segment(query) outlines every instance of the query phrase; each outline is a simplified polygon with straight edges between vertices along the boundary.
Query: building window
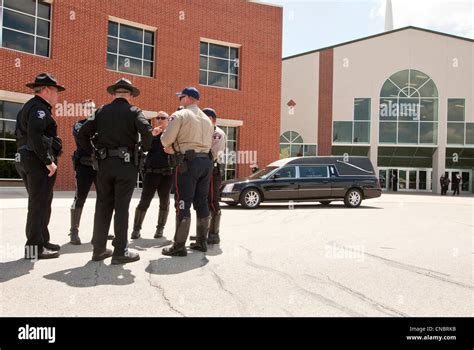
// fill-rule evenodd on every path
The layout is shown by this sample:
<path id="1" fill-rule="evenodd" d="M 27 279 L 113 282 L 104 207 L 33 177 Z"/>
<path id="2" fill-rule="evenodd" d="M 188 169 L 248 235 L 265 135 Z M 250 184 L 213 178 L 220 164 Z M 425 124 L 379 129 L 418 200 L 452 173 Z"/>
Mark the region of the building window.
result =
<path id="1" fill-rule="evenodd" d="M 371 104 L 371 98 L 354 98 L 354 121 L 337 121 L 333 122 L 333 144 L 342 143 L 353 143 L 355 144 L 360 143 L 365 144 L 370 142 L 370 126 Z"/>
<path id="2" fill-rule="evenodd" d="M 49 57 L 50 45 L 51 11 L 51 5 L 42 2 L 38 0 L 4 0 L 0 1 L 0 27 L 1 47 L 24 52 L 40 56 Z"/>
<path id="3" fill-rule="evenodd" d="M 465 99 L 457 98 L 448 99 L 448 106 L 447 115 L 448 119 L 447 130 L 447 143 L 451 145 L 463 145 L 467 142 L 467 138 L 465 141 L 465 132 L 467 137 L 467 132 L 465 118 Z"/>
<path id="4" fill-rule="evenodd" d="M 292 157 L 311 156 L 317 156 L 317 148 L 316 144 L 310 144 L 304 143 L 303 139 L 297 132 L 291 131 L 287 131 L 280 136 L 280 159 L 288 158 Z"/>
<path id="5" fill-rule="evenodd" d="M 422 72 L 410 69 L 395 73 L 390 78 L 386 80 L 381 90 L 380 97 L 379 126 L 379 143 L 398 144 L 428 144 L 433 145 L 437 144 L 438 124 L 438 92 L 435 84 L 431 78 Z"/>
<path id="6" fill-rule="evenodd" d="M 239 72 L 240 68 L 239 63 L 239 47 L 221 45 L 205 42 L 200 42 L 200 72 L 199 81 L 201 85 L 205 85 L 233 89 L 239 89 Z"/>
<path id="7" fill-rule="evenodd" d="M 470 145 L 474 145 L 474 123 L 466 123 L 466 144 Z"/>
<path id="8" fill-rule="evenodd" d="M 22 104 L 4 101 L 0 101 L 0 180 L 18 180 L 20 177 L 15 168 L 16 140 L 15 132 L 16 122 L 16 117 L 22 106 Z"/>
<path id="9" fill-rule="evenodd" d="M 108 21 L 107 68 L 114 71 L 150 77 L 153 77 L 154 71 L 155 33 L 148 30 L 131 26 L 113 21 Z"/>
<path id="10" fill-rule="evenodd" d="M 218 126 L 223 130 L 227 137 L 227 141 L 226 148 L 224 156 L 225 163 L 224 168 L 224 175 L 223 180 L 230 180 L 236 178 L 236 171 L 237 161 L 236 157 L 237 153 L 237 131 L 238 131 L 237 127 Z"/>

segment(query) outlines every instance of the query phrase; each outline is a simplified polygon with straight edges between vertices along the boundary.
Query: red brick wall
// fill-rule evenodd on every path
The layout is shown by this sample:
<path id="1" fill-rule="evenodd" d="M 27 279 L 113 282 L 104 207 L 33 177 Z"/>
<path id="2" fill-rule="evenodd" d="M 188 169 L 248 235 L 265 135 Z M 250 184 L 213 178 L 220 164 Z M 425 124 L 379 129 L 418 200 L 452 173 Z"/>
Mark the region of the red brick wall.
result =
<path id="1" fill-rule="evenodd" d="M 328 49 L 320 52 L 319 75 L 319 88 L 318 129 L 318 156 L 327 156 L 331 155 L 332 147 L 332 123 L 333 101 L 333 49 Z"/>
<path id="2" fill-rule="evenodd" d="M 49 59 L 0 48 L 0 70 L 2 74 L 0 89 L 14 92 L 31 93 L 24 85 L 38 73 L 44 71 L 52 72 L 68 90 L 60 96 L 62 100 L 77 103 L 87 98 L 93 98 L 98 105 L 108 103 L 111 99 L 105 88 L 124 75 L 143 91 L 134 103 L 145 110 L 174 112 L 178 103 L 174 93 L 189 85 L 197 86 L 202 93 L 201 107 L 213 106 L 221 118 L 242 120 L 245 124 L 240 129 L 239 150 L 258 151 L 258 162 L 260 167 L 279 158 L 279 149 L 281 72 L 282 9 L 248 2 L 244 0 L 168 0 L 164 1 L 148 0 L 116 0 L 112 1 L 94 0 L 54 1 L 52 16 L 52 51 Z M 107 25 L 109 15 L 158 28 L 156 33 L 155 78 L 138 77 L 106 70 Z M 199 47 L 200 37 L 208 38 L 242 45 L 240 57 L 240 72 L 241 84 L 239 91 L 199 86 Z M 65 153 L 60 162 L 57 190 L 74 190 L 74 178 L 70 158 L 74 145 L 70 129 L 77 118 L 69 117 L 58 117 L 59 133 L 65 144 Z M 238 176 L 250 174 L 250 165 L 239 165 Z M 16 59 L 21 59 L 21 67 L 15 67 Z M 180 11 L 184 11 L 185 20 L 180 20 Z M 74 11 L 75 20 L 71 20 L 71 11 Z"/>

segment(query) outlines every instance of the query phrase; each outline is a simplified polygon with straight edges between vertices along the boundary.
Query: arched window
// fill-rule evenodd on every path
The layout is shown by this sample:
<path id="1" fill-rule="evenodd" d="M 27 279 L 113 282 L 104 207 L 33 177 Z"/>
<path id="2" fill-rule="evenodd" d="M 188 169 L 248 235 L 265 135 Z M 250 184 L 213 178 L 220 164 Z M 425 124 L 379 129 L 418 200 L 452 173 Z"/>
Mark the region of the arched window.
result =
<path id="1" fill-rule="evenodd" d="M 380 94 L 379 133 L 379 142 L 391 144 L 437 144 L 438 124 L 438 90 L 433 80 L 426 74 L 420 71 L 412 69 L 396 72 L 386 80 L 382 87 Z"/>
<path id="2" fill-rule="evenodd" d="M 280 159 L 292 157 L 307 156 L 316 156 L 316 144 L 305 144 L 300 134 L 294 131 L 288 131 L 283 133 L 280 137 Z"/>

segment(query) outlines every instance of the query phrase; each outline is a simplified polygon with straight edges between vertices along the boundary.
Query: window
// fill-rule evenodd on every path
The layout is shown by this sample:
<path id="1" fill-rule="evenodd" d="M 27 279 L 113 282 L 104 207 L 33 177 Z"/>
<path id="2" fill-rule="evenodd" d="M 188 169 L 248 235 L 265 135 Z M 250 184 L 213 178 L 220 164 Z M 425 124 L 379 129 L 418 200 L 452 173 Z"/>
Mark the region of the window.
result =
<path id="1" fill-rule="evenodd" d="M 153 77 L 154 71 L 155 33 L 151 31 L 140 28 L 133 27 L 125 24 L 109 21 L 108 25 L 107 62 L 107 68 L 114 71 L 150 77 Z"/>
<path id="2" fill-rule="evenodd" d="M 333 143 L 351 143 L 352 141 L 352 134 L 353 122 L 351 121 L 337 121 L 333 122 Z"/>
<path id="3" fill-rule="evenodd" d="M 287 131 L 280 136 L 280 159 L 288 158 L 292 157 L 311 156 L 316 156 L 317 152 L 317 148 L 315 144 L 305 144 L 302 137 L 296 132 L 292 131 Z"/>
<path id="4" fill-rule="evenodd" d="M 301 167 L 299 168 L 300 178 L 327 178 L 328 176 L 328 170 L 327 166 L 314 166 L 310 167 L 308 166 L 304 166 L 306 167 Z"/>
<path id="5" fill-rule="evenodd" d="M 457 98 L 448 99 L 448 108 L 447 115 L 448 119 L 447 130 L 447 144 L 458 144 L 463 145 L 467 142 L 467 138 L 465 141 L 465 133 L 467 137 L 467 131 L 465 119 L 465 99 Z"/>
<path id="6" fill-rule="evenodd" d="M 466 123 L 466 144 L 473 145 L 474 145 L 474 123 Z"/>
<path id="7" fill-rule="evenodd" d="M 429 76 L 420 71 L 410 69 L 395 73 L 387 79 L 382 87 L 380 95 L 379 126 L 379 142 L 393 144 L 437 144 L 438 124 L 438 92 L 435 84 Z"/>
<path id="8" fill-rule="evenodd" d="M 22 106 L 22 104 L 4 101 L 0 101 L 0 179 L 18 179 L 20 178 L 15 168 L 16 140 L 15 132 L 16 122 L 16 117 Z"/>
<path id="9" fill-rule="evenodd" d="M 236 178 L 236 167 L 237 159 L 236 161 L 237 147 L 237 128 L 233 127 L 219 126 L 224 132 L 227 136 L 227 142 L 226 149 L 224 157 L 225 161 L 224 176 L 224 180 L 228 180 Z"/>
<path id="10" fill-rule="evenodd" d="M 275 177 L 279 179 L 294 178 L 296 177 L 296 171 L 295 167 L 285 167 L 279 170 L 275 173 Z"/>
<path id="11" fill-rule="evenodd" d="M 354 98 L 354 112 L 353 121 L 337 121 L 333 122 L 333 144 L 342 143 L 370 143 L 370 125 L 371 103 L 371 98 Z"/>
<path id="12" fill-rule="evenodd" d="M 42 2 L 37 0 L 3 0 L 3 5 L 1 0 L 0 1 L 0 29 L 1 47 L 29 53 L 40 56 L 49 57 L 50 45 L 51 11 L 51 5 Z"/>
<path id="13" fill-rule="evenodd" d="M 239 63 L 239 48 L 231 46 L 220 45 L 206 42 L 200 42 L 200 72 L 199 81 L 201 85 L 205 85 L 233 89 L 239 89 L 239 72 L 240 68 Z"/>

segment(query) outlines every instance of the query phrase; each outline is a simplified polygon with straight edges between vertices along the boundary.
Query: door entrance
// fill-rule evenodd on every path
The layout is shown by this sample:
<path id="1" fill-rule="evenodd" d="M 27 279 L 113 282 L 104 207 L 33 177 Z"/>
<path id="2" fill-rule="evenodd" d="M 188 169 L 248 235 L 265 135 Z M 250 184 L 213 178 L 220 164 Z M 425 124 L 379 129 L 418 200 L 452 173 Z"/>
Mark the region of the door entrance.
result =
<path id="1" fill-rule="evenodd" d="M 463 193 L 471 193 L 472 191 L 471 186 L 472 176 L 472 172 L 471 170 L 455 169 L 449 169 L 445 171 L 445 176 L 448 176 L 451 182 L 450 183 L 449 190 L 453 192 L 453 180 L 455 179 L 456 175 L 460 174 L 461 176 L 460 192 Z"/>
<path id="2" fill-rule="evenodd" d="M 408 168 L 379 168 L 379 177 L 381 186 L 383 191 L 431 191 L 431 179 L 432 169 Z"/>

